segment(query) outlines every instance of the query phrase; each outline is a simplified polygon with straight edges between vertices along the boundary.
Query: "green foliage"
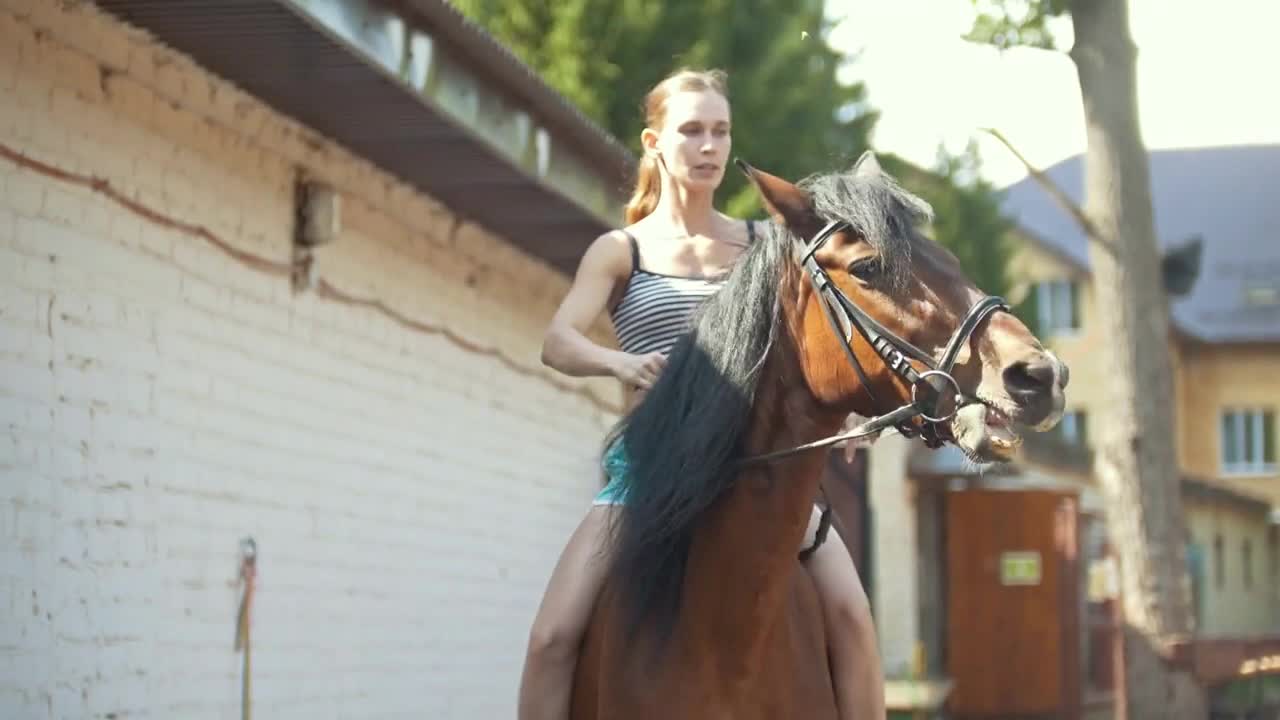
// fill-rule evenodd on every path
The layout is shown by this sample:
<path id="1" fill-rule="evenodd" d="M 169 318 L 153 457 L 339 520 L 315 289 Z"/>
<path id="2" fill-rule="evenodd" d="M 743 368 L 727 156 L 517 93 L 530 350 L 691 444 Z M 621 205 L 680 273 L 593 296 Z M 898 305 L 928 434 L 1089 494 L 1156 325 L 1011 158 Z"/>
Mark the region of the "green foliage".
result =
<path id="1" fill-rule="evenodd" d="M 639 0 L 457 0 L 454 5 L 494 35 L 590 117 L 639 153 L 639 135 L 644 125 L 641 104 L 650 87 L 681 66 L 726 69 L 734 117 L 734 155 L 768 171 L 790 179 L 849 163 L 866 148 L 875 116 L 865 104 L 863 86 L 841 84 L 835 76 L 844 57 L 826 44 L 822 0 L 706 0 L 695 3 L 656 3 Z M 716 201 L 730 214 L 748 216 L 760 213 L 757 196 L 739 172 L 729 171 Z"/>
<path id="2" fill-rule="evenodd" d="M 455 5 L 500 40 L 550 84 L 638 154 L 644 94 L 676 67 L 720 67 L 728 72 L 734 120 L 734 155 L 792 181 L 813 173 L 850 165 L 867 147 L 877 114 L 866 105 L 864 86 L 840 84 L 835 75 L 845 58 L 825 44 L 824 0 L 705 0 L 701 2 L 655 3 L 638 0 L 455 0 Z M 884 167 L 932 204 L 938 217 L 933 230 L 937 239 L 956 253 L 965 268 L 986 292 L 1005 293 L 1008 221 L 999 215 L 997 199 L 988 183 L 974 181 L 979 163 L 973 147 L 959 157 L 943 157 L 935 173 L 887 156 Z M 758 196 L 735 169 L 727 173 L 717 201 L 727 213 L 740 217 L 760 216 Z"/>
<path id="3" fill-rule="evenodd" d="M 1069 10 L 1070 0 L 970 0 L 981 11 L 969 33 L 965 37 L 968 41 L 992 45 L 1002 50 L 1014 47 L 1027 47 L 1051 50 L 1057 49 L 1054 39 L 1047 26 L 1048 20 L 1065 15 Z"/>
<path id="4" fill-rule="evenodd" d="M 954 252 L 964 268 L 979 287 L 992 294 L 1005 295 L 1008 291 L 1007 267 L 1011 252 L 1010 238 L 1013 222 L 1001 212 L 999 196 L 992 185 L 978 176 L 980 162 L 975 144 L 971 144 L 964 154 L 957 156 L 943 156 L 938 172 L 946 182 L 932 200 L 936 217 L 934 225 L 936 239 Z"/>
<path id="5" fill-rule="evenodd" d="M 935 218 L 932 228 L 932 236 L 956 255 L 965 271 L 981 289 L 990 294 L 1006 295 L 1010 286 L 1007 269 L 1012 250 L 1011 239 L 1012 221 L 1000 211 L 1000 196 L 991 185 L 979 177 L 980 160 L 975 143 L 970 143 L 963 154 L 953 156 L 941 150 L 936 168 L 931 171 L 917 167 L 895 157 L 887 157 L 882 164 L 886 170 L 899 179 L 903 186 L 920 196 L 933 206 Z"/>

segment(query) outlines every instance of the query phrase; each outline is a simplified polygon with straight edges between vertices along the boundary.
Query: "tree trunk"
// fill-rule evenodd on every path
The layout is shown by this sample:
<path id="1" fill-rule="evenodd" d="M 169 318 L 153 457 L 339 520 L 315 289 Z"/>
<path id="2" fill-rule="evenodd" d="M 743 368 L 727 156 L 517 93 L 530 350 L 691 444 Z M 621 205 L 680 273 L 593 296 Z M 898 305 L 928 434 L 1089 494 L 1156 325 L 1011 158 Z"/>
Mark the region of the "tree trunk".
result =
<path id="1" fill-rule="evenodd" d="M 1189 639 L 1194 631 L 1185 550 L 1186 541 L 1172 402 L 1174 390 L 1167 301 L 1162 284 L 1154 225 L 1147 152 L 1140 133 L 1136 95 L 1135 48 L 1130 35 L 1127 0 L 1076 0 L 1070 4 L 1076 43 L 1069 54 L 1077 67 L 1087 129 L 1085 211 L 1097 236 L 1089 239 L 1098 317 L 1104 328 L 1111 369 L 1109 395 L 1115 401 L 1103 409 L 1094 468 L 1105 496 L 1108 528 L 1120 558 L 1125 626 L 1127 708 L 1130 719 L 1207 718 L 1205 693 L 1185 671 L 1170 666 L 1162 657 L 1172 641 Z"/>

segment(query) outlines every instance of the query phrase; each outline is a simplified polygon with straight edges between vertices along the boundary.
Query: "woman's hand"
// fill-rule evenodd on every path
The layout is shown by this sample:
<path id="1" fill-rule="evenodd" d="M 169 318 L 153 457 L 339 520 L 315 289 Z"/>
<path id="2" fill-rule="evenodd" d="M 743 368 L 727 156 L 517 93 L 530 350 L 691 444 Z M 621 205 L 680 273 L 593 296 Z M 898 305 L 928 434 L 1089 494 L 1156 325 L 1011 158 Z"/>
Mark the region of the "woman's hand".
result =
<path id="1" fill-rule="evenodd" d="M 844 458 L 847 463 L 852 463 L 859 448 L 869 448 L 880 437 L 880 431 L 872 434 L 844 441 Z M 849 414 L 840 432 L 845 433 L 853 431 L 856 427 L 868 420 L 856 414 Z"/>
<path id="2" fill-rule="evenodd" d="M 641 355 L 622 353 L 614 368 L 614 375 L 624 384 L 644 390 L 649 389 L 656 380 L 659 374 L 666 364 L 666 354 L 658 352 L 654 352 Z"/>

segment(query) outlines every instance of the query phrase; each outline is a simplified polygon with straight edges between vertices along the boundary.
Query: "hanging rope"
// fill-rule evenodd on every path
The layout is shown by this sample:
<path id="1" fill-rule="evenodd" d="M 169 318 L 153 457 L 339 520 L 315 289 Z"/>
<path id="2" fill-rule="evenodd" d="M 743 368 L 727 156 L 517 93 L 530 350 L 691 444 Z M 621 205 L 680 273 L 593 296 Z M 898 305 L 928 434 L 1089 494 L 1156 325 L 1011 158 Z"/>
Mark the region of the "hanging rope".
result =
<path id="1" fill-rule="evenodd" d="M 242 672 L 242 720 L 251 720 L 251 645 L 250 640 L 251 610 L 255 589 L 257 550 L 256 542 L 250 537 L 241 541 L 241 560 L 239 578 L 242 591 L 238 614 L 235 644 L 235 650 L 243 653 Z"/>

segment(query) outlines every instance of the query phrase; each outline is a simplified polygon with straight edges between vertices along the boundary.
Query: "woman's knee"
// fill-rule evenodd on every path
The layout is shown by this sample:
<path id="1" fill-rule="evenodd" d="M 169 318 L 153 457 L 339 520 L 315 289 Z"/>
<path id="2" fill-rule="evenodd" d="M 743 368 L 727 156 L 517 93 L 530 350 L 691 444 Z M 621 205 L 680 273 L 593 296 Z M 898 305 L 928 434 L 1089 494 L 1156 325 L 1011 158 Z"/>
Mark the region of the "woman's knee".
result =
<path id="1" fill-rule="evenodd" d="M 576 655 L 581 642 L 584 628 L 575 627 L 574 623 L 561 618 L 540 618 L 534 622 L 530 632 L 528 651 L 530 656 L 547 661 L 566 661 Z"/>
<path id="2" fill-rule="evenodd" d="M 864 592 L 860 591 L 844 593 L 835 598 L 832 607 L 832 614 L 840 623 L 852 629 L 865 631 L 874 629 L 874 622 L 871 612 L 869 601 Z"/>
<path id="3" fill-rule="evenodd" d="M 530 632 L 528 654 L 554 661 L 573 657 L 579 648 L 606 571 L 610 555 L 607 541 L 607 526 L 611 519 L 612 508 L 595 507 L 591 510 L 570 539 L 558 562 Z"/>
<path id="4" fill-rule="evenodd" d="M 807 564 L 813 576 L 824 606 L 829 614 L 845 622 L 861 625 L 871 622 L 870 602 L 856 567 L 845 549 L 837 532 L 833 528 L 825 544 L 819 547 Z"/>

